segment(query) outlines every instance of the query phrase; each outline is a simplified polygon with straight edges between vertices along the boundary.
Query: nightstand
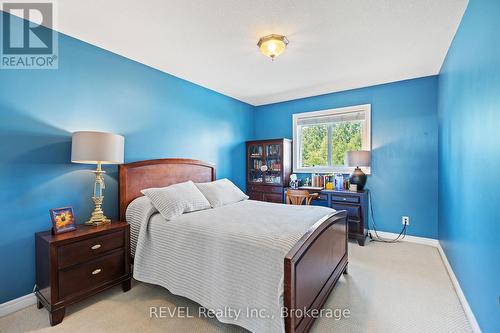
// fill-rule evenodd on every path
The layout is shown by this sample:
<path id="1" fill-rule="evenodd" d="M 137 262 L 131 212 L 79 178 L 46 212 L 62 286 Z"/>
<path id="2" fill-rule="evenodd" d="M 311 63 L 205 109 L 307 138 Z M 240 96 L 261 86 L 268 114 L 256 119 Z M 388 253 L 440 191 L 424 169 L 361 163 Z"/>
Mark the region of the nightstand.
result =
<path id="1" fill-rule="evenodd" d="M 36 283 L 35 294 L 37 298 L 37 306 L 40 310 L 44 306 L 49 312 L 50 324 L 53 326 L 58 324 L 63 320 L 66 306 L 72 304 L 116 285 L 121 284 L 123 291 L 127 291 L 131 289 L 130 258 L 130 225 L 125 222 L 113 222 L 109 224 L 97 226 L 78 225 L 76 230 L 54 236 L 50 231 L 35 233 L 36 261 Z"/>

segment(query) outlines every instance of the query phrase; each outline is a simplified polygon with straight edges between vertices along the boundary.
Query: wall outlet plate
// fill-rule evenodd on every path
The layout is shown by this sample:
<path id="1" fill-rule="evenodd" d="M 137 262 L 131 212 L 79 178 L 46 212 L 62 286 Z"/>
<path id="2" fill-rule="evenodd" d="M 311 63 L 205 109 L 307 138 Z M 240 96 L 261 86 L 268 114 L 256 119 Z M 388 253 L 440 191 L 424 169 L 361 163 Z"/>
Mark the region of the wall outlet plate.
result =
<path id="1" fill-rule="evenodd" d="M 410 220 L 409 216 L 402 216 L 402 224 L 404 225 L 408 225 L 410 224 Z"/>

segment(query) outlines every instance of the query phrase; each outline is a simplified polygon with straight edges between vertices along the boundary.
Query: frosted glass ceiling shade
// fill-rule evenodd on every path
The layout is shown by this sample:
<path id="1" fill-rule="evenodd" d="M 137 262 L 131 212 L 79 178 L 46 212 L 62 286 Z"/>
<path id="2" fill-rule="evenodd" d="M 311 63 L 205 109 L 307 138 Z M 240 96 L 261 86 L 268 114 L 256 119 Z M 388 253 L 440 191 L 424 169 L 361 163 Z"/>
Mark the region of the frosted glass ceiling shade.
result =
<path id="1" fill-rule="evenodd" d="M 289 43 L 287 38 L 285 36 L 274 34 L 273 34 L 260 38 L 257 44 L 262 54 L 269 57 L 273 60 L 282 53 L 283 53 Z"/>
<path id="2" fill-rule="evenodd" d="M 365 151 L 361 150 L 363 151 L 349 151 L 345 153 L 345 162 L 346 166 L 353 167 L 367 167 L 371 166 L 371 152 L 369 151 Z"/>
<path id="3" fill-rule="evenodd" d="M 103 164 L 120 164 L 124 162 L 124 137 L 120 135 L 110 133 L 89 131 L 79 131 L 72 134 L 72 147 L 71 160 L 73 163 L 96 164 L 99 162 Z"/>

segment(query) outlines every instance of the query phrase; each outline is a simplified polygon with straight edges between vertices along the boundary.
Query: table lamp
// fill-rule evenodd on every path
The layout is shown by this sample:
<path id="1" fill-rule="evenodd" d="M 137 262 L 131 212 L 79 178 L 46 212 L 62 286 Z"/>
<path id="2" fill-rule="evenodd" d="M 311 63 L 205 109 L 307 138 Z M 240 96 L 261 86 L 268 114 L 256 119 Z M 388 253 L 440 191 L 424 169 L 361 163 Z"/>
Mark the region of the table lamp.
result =
<path id="1" fill-rule="evenodd" d="M 109 133 L 89 131 L 79 131 L 72 134 L 72 145 L 71 160 L 73 163 L 92 164 L 96 164 L 98 168 L 94 171 L 95 175 L 95 182 L 92 200 L 94 200 L 95 208 L 86 224 L 96 226 L 103 224 L 110 223 L 110 219 L 105 216 L 102 207 L 104 197 L 103 194 L 105 187 L 103 174 L 106 172 L 101 169 L 101 164 L 121 164 L 124 160 L 124 136 Z"/>
<path id="2" fill-rule="evenodd" d="M 356 184 L 358 190 L 363 190 L 367 180 L 366 174 L 361 170 L 360 166 L 365 167 L 371 167 L 371 151 L 366 151 L 360 150 L 362 151 L 347 151 L 345 154 L 345 165 L 351 167 L 356 167 L 349 179 L 350 184 Z"/>

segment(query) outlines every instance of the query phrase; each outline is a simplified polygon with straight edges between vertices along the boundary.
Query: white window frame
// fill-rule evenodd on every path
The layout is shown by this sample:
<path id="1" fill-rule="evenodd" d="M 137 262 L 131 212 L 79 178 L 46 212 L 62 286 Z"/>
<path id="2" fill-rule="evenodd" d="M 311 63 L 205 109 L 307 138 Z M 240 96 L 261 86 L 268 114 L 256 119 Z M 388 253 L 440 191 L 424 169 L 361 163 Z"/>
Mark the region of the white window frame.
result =
<path id="1" fill-rule="evenodd" d="M 347 174 L 352 173 L 355 167 L 337 166 L 323 166 L 305 167 L 301 166 L 301 148 L 300 136 L 297 131 L 298 125 L 298 121 L 305 118 L 316 117 L 349 113 L 364 112 L 365 114 L 365 125 L 362 131 L 362 150 L 366 150 L 371 151 L 371 104 L 360 105 L 347 107 L 308 112 L 293 114 L 292 124 L 293 132 L 293 172 L 298 173 L 342 173 Z M 367 174 L 371 174 L 371 167 L 362 167 L 363 172 Z"/>

